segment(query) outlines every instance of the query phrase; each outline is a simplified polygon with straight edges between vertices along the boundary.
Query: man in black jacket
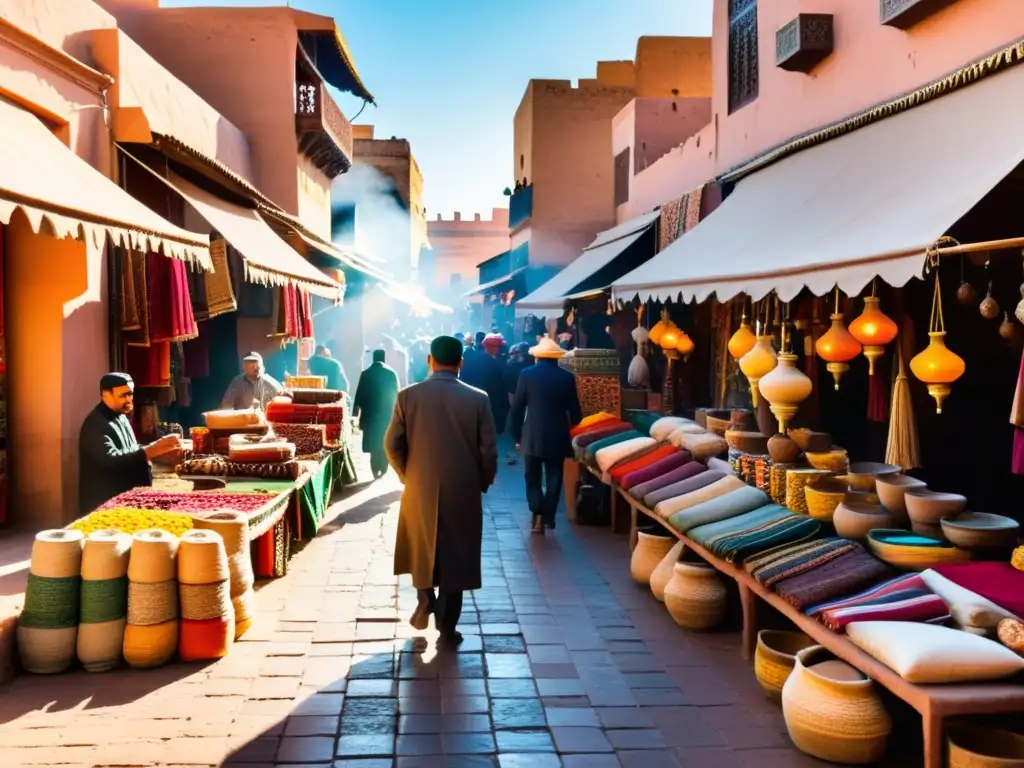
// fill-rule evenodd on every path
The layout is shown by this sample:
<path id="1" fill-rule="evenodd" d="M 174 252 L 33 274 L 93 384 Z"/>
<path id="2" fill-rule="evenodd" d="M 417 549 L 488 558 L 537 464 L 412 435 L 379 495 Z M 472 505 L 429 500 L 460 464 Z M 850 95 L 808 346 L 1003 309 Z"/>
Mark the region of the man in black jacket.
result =
<path id="1" fill-rule="evenodd" d="M 167 435 L 146 446 L 139 446 L 127 415 L 133 411 L 134 395 L 134 383 L 131 377 L 122 373 L 107 373 L 100 380 L 101 401 L 85 419 L 80 430 L 79 441 L 79 511 L 84 516 L 119 494 L 136 487 L 152 485 L 151 460 L 181 448 L 180 438 L 176 435 Z"/>
<path id="2" fill-rule="evenodd" d="M 537 360 L 536 364 L 522 370 L 513 400 L 509 420 L 512 433 L 524 457 L 528 503 L 533 516 L 532 532 L 543 536 L 545 527 L 555 528 L 555 516 L 562 493 L 563 463 L 571 453 L 570 429 L 583 419 L 573 374 L 561 368 L 557 360 L 565 354 L 549 337 L 544 337 L 538 345 L 529 350 L 530 355 Z"/>

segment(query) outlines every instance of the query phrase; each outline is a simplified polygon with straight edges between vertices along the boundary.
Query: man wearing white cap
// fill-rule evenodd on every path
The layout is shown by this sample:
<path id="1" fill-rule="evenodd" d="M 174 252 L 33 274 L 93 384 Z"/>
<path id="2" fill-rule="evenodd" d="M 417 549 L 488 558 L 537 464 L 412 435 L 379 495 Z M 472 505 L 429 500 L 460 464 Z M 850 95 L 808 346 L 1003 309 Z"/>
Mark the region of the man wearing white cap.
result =
<path id="1" fill-rule="evenodd" d="M 221 407 L 225 409 L 243 410 L 255 407 L 265 409 L 268 403 L 283 391 L 282 385 L 265 372 L 262 357 L 258 352 L 249 352 L 242 360 L 243 373 L 233 379 L 224 395 Z"/>

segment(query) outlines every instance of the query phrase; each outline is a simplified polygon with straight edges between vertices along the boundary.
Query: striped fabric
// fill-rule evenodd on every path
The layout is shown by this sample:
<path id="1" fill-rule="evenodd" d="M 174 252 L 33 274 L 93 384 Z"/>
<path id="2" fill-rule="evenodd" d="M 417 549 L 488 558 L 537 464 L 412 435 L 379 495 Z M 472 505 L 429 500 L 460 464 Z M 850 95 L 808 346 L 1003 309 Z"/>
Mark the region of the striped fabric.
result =
<path id="1" fill-rule="evenodd" d="M 945 602 L 928 588 L 919 573 L 901 575 L 853 596 L 810 607 L 805 613 L 813 616 L 834 631 L 842 632 L 849 623 L 864 621 L 900 621 L 926 623 L 944 623 L 950 619 L 949 609 Z"/>
<path id="2" fill-rule="evenodd" d="M 745 514 L 729 519 L 700 526 L 689 531 L 688 537 L 709 550 L 712 554 L 732 562 L 779 545 L 804 540 L 817 534 L 820 529 L 820 522 L 798 514 L 780 505 L 768 504 Z"/>
<path id="3" fill-rule="evenodd" d="M 856 548 L 856 544 L 851 541 L 834 537 L 785 545 L 762 552 L 747 559 L 743 567 L 762 585 L 769 588 L 781 580 L 812 570 L 841 555 Z"/>

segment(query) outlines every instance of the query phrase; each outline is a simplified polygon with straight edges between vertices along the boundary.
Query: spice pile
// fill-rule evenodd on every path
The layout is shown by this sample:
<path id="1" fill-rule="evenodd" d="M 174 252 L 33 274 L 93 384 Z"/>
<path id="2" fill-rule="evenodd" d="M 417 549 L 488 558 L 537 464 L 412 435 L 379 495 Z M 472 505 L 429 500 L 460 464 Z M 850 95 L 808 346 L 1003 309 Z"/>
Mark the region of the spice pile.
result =
<path id="1" fill-rule="evenodd" d="M 171 492 L 157 491 L 147 488 L 136 488 L 116 496 L 101 507 L 101 511 L 128 508 L 133 509 L 175 511 L 195 516 L 219 510 L 232 510 L 249 514 L 255 512 L 276 498 L 273 494 L 214 492 Z"/>
<path id="2" fill-rule="evenodd" d="M 162 530 L 180 537 L 184 533 L 193 527 L 193 518 L 187 514 L 149 509 L 117 507 L 95 511 L 71 524 L 70 529 L 80 531 L 86 536 L 96 531 L 113 530 L 128 534 L 133 534 L 141 530 L 154 529 Z"/>

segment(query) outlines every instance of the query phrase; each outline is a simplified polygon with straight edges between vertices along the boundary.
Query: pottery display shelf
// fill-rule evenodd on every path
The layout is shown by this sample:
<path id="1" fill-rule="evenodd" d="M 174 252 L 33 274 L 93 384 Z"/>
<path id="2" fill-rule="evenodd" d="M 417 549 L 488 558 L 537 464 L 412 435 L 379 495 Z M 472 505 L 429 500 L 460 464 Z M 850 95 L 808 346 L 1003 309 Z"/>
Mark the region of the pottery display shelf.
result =
<path id="1" fill-rule="evenodd" d="M 1024 684 L 1003 682 L 966 684 L 919 685 L 908 682 L 895 672 L 860 649 L 845 637 L 834 632 L 813 618 L 807 616 L 761 585 L 743 569 L 718 558 L 680 533 L 671 531 L 680 539 L 686 542 L 686 549 L 699 556 L 721 574 L 735 581 L 739 591 L 742 613 L 742 656 L 748 660 L 753 659 L 759 629 L 757 621 L 757 598 L 761 598 L 792 622 L 795 627 L 829 650 L 838 658 L 852 665 L 912 707 L 921 715 L 924 747 L 924 768 L 943 768 L 944 742 L 944 719 L 968 715 L 991 715 L 1024 712 Z M 630 509 L 630 547 L 635 546 L 635 535 L 640 514 L 664 525 L 663 521 L 619 488 L 612 487 L 613 508 L 617 498 Z"/>

